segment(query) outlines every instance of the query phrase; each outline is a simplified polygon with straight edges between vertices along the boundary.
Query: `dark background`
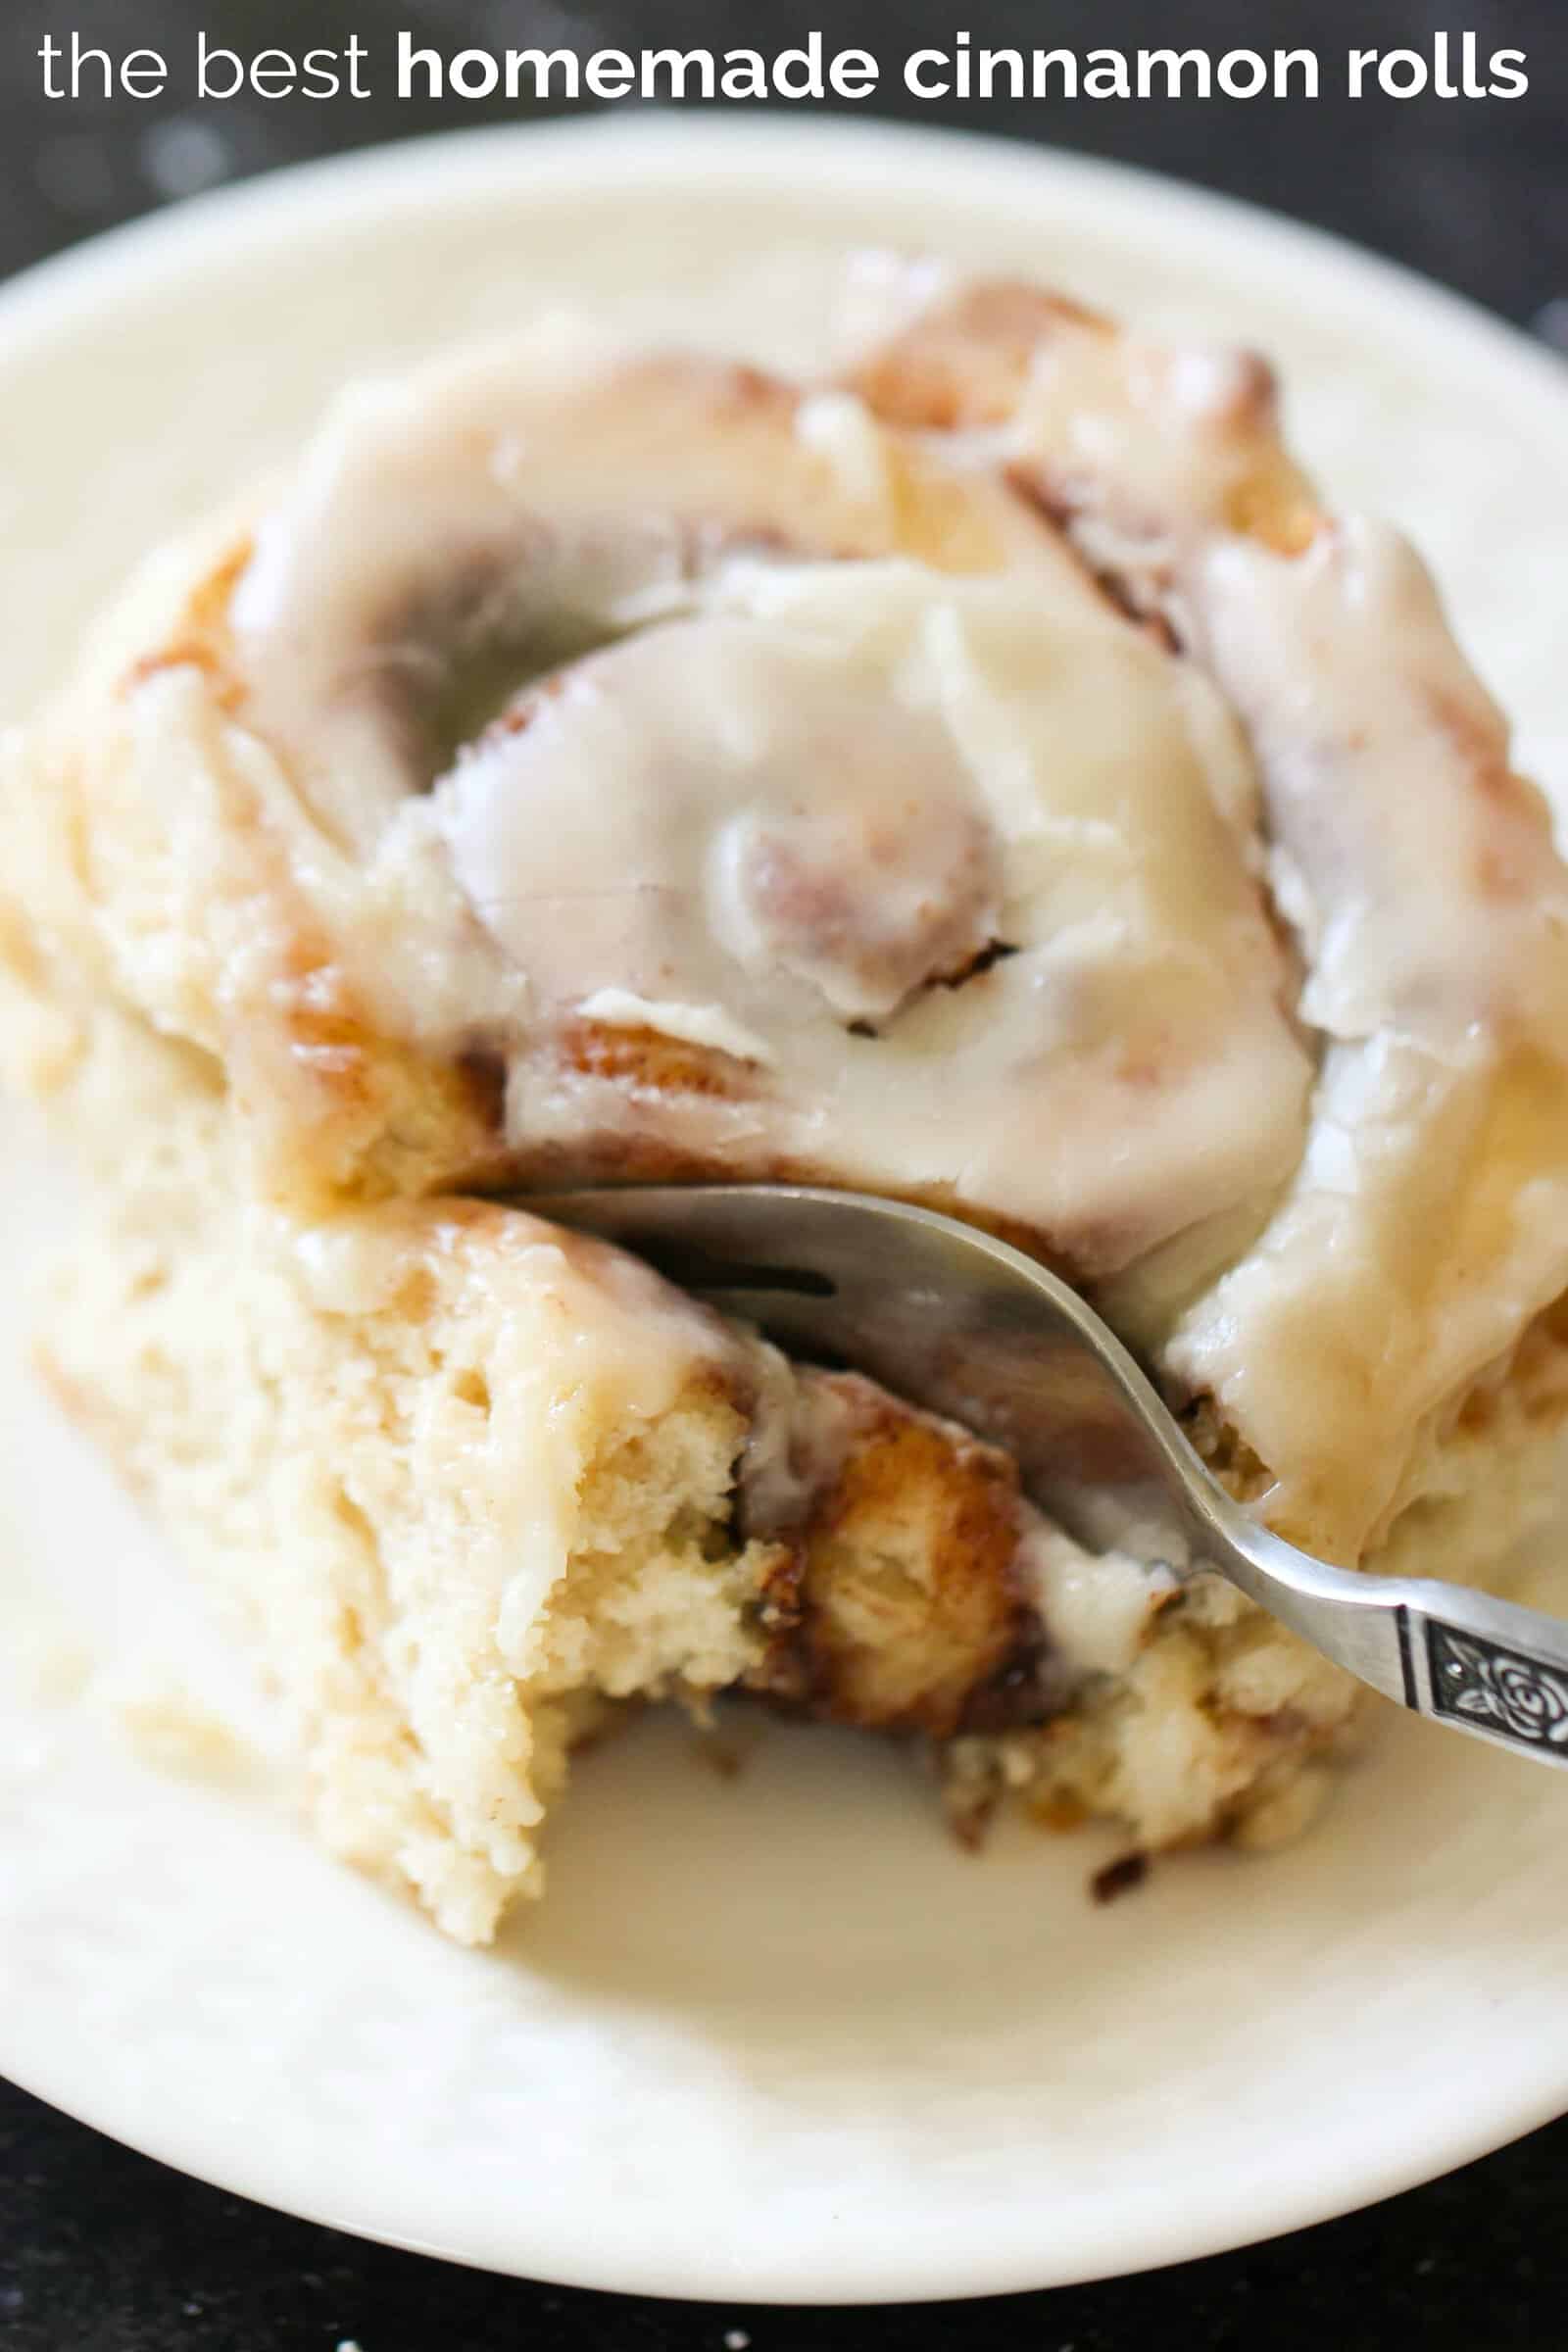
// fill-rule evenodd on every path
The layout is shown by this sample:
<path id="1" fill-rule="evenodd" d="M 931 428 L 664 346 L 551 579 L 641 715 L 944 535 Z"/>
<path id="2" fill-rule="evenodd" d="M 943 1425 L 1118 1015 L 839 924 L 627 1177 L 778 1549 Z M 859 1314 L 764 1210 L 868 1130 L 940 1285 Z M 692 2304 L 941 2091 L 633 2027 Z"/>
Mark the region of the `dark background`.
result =
<path id="1" fill-rule="evenodd" d="M 1568 348 L 1568 0 L 1040 0 L 1037 6 L 934 0 L 0 0 L 0 276 L 131 215 L 227 178 L 404 133 L 510 116 L 507 106 L 246 100 L 196 109 L 185 71 L 197 27 L 233 48 L 339 46 L 355 31 L 385 59 L 401 26 L 449 53 L 465 45 L 781 47 L 820 24 L 828 47 L 866 46 L 882 60 L 887 90 L 856 112 L 903 113 L 1097 152 L 1177 173 L 1346 233 L 1422 270 Z M 0 2348 L 21 2352 L 329 2352 L 346 2339 L 368 2351 L 744 2352 L 846 2352 L 942 2345 L 949 2351 L 1126 2352 L 1153 2341 L 1183 2352 L 1309 2352 L 1397 2344 L 1551 2352 L 1568 2338 L 1568 2122 L 1396 2202 L 1272 2245 L 1139 2279 L 971 2305 L 824 2313 L 649 2303 L 489 2279 L 285 2220 L 170 2175 L 0 2084 Z M 896 68 L 912 46 L 950 42 L 962 25 L 978 45 L 1313 46 L 1322 54 L 1326 94 L 1348 46 L 1427 48 L 1437 26 L 1527 52 L 1533 88 L 1519 101 L 1054 103 L 946 108 L 904 101 Z M 159 102 L 48 104 L 38 89 L 37 43 L 76 31 L 116 48 L 151 44 L 177 62 L 176 77 Z"/>

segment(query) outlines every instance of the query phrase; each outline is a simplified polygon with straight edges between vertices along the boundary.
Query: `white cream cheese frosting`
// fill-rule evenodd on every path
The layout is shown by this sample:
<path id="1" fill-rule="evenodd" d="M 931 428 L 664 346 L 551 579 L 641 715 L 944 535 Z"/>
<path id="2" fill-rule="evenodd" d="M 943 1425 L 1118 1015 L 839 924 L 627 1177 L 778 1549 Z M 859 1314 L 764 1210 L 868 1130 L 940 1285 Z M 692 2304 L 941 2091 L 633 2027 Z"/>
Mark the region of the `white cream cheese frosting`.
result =
<path id="1" fill-rule="evenodd" d="M 1357 520 L 1289 561 L 1236 540 L 1215 544 L 1193 570 L 1187 591 L 1205 659 L 1248 727 L 1259 763 L 1281 902 L 1300 935 L 1306 968 L 1299 1012 L 1324 1043 L 1309 1144 L 1286 1200 L 1254 1248 L 1177 1329 L 1168 1359 L 1190 1381 L 1211 1390 L 1265 1462 L 1301 1461 L 1290 1507 L 1308 1520 L 1350 1478 L 1383 1519 L 1398 1498 L 1408 1452 L 1391 1434 L 1419 1429 L 1514 1343 L 1529 1317 L 1568 1286 L 1568 884 L 1541 799 L 1509 769 L 1506 722 L 1452 647 L 1430 577 L 1396 535 Z"/>
<path id="2" fill-rule="evenodd" d="M 1542 797 L 1511 770 L 1508 725 L 1456 648 L 1431 578 L 1398 534 L 1360 516 L 1331 521 L 1280 446 L 1271 373 L 1248 354 L 1157 347 L 1024 286 L 926 286 L 911 273 L 906 314 L 856 377 L 890 415 L 944 426 L 1040 496 L 1085 559 L 1214 681 L 1244 731 L 1256 768 L 1255 841 L 1277 917 L 1298 949 L 1296 1015 L 1319 1065 L 1303 1149 L 1287 1197 L 1217 1283 L 1194 1285 L 1178 1251 L 1164 1277 L 1117 1287 L 1115 1300 L 1182 1394 L 1209 1394 L 1263 1467 L 1262 1508 L 1304 1542 L 1353 1557 L 1390 1523 L 1422 1444 L 1568 1284 L 1568 883 Z"/>
<path id="3" fill-rule="evenodd" d="M 1225 809 L 1244 788 L 1245 759 L 1196 682 L 1077 584 L 1058 601 L 989 581 L 936 583 L 913 568 L 866 564 L 728 577 L 719 612 L 651 630 L 575 666 L 514 731 L 500 727 L 437 787 L 432 806 L 461 884 L 505 956 L 527 975 L 531 1011 L 512 1111 L 522 1137 L 581 1137 L 599 1119 L 637 1116 L 721 1166 L 820 1155 L 868 1188 L 930 1187 L 1045 1230 L 1076 1264 L 1113 1268 L 1238 1200 L 1265 1204 L 1298 1152 L 1309 1063 L 1284 1013 L 1285 963 Z M 737 1096 L 685 1095 L 627 1113 L 553 1058 L 562 1024 L 605 1017 L 605 973 L 617 973 L 654 1031 L 707 1042 L 750 1067 Z"/>
<path id="4" fill-rule="evenodd" d="M 1257 1468 L 1261 1506 L 1317 1548 L 1354 1557 L 1386 1527 L 1423 1442 L 1568 1284 L 1568 888 L 1539 801 L 1510 771 L 1505 726 L 1454 648 L 1422 567 L 1391 533 L 1327 519 L 1278 445 L 1268 371 L 1243 355 L 1155 350 L 1027 289 L 946 290 L 840 383 L 796 386 L 708 360 L 631 356 L 600 333 L 527 335 L 347 399 L 308 454 L 151 647 L 117 671 L 116 808 L 155 799 L 181 891 L 201 898 L 223 984 L 196 983 L 103 893 L 102 932 L 162 1024 L 233 1052 L 287 1005 L 286 1053 L 359 1088 L 364 1030 L 415 1061 L 394 1102 L 418 1184 L 463 1180 L 418 1073 L 479 1058 L 496 1081 L 489 1183 L 625 1174 L 795 1175 L 932 1199 L 1018 1233 L 1093 1290 L 1182 1398 L 1206 1396 Z M 322 1047 L 297 1033 L 318 1001 L 356 1008 Z"/>

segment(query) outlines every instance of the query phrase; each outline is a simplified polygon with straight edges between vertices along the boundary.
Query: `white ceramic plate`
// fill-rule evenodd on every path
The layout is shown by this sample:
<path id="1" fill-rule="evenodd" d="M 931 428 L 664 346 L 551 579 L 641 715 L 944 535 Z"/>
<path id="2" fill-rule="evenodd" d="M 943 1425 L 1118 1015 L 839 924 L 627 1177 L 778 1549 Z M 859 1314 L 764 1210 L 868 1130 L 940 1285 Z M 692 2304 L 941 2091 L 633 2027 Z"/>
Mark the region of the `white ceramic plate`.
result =
<path id="1" fill-rule="evenodd" d="M 494 1956 L 451 1950 L 413 1916 L 313 1852 L 260 1778 L 177 1777 L 141 1759 L 102 1702 L 186 1644 L 157 1544 L 21 1375 L 24 1311 L 8 1306 L 0 1647 L 25 1667 L 0 1728 L 0 2066 L 44 2096 L 172 2164 L 309 2217 L 479 2264 L 571 2282 L 724 2298 L 878 2299 L 1023 2288 L 1188 2257 L 1321 2218 L 1460 2163 L 1568 2104 L 1568 2010 L 1561 1996 L 1568 1783 L 1497 1753 L 1401 1723 L 1348 1785 L 1326 1832 L 1266 1864 L 1207 1855 L 1163 1868 L 1135 1899 L 1097 1910 L 1084 1886 L 1103 1848 L 1005 1830 L 979 1861 L 946 1843 L 911 1760 L 818 1734 L 770 1731 L 737 1783 L 698 1766 L 681 1732 L 653 1724 L 584 1763 L 553 1843 L 553 1894 Z M 109 240 L 16 286 L 0 303 L 0 704 L 13 712 L 61 658 L 85 602 L 150 538 L 287 442 L 341 375 L 590 288 L 719 336 L 738 313 L 758 353 L 788 356 L 817 338 L 839 249 L 869 238 L 1038 272 L 1146 316 L 1250 333 L 1287 364 L 1299 442 L 1343 489 L 1413 523 L 1451 583 L 1461 621 L 1548 775 L 1568 734 L 1558 657 L 1568 377 L 1460 304 L 1346 249 L 1194 193 L 1082 163 L 923 133 L 684 118 L 463 137 L 284 177 Z M 15 1136 L 0 1160 L 10 1301 L 58 1208 L 58 1176 Z M 81 1645 L 96 1697 L 65 1699 L 60 1631 Z"/>

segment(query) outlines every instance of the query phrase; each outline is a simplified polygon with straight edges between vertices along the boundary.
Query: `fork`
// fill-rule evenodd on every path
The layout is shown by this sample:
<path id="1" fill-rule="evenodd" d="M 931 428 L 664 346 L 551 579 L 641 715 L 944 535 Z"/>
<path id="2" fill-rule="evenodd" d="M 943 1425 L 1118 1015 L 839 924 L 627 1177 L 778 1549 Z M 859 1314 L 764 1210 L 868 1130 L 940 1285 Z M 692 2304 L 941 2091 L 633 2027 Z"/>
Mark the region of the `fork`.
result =
<path id="1" fill-rule="evenodd" d="M 1568 1622 L 1456 1584 L 1348 1571 L 1302 1553 L 1248 1514 L 1212 1476 L 1130 1353 L 1073 1289 L 1019 1250 L 948 1215 L 882 1199 L 808 1187 L 760 1184 L 585 1189 L 526 1200 L 529 1211 L 626 1248 L 723 1314 L 749 1321 L 800 1359 L 856 1367 L 913 1403 L 954 1419 L 1011 1453 L 1029 1497 L 1091 1551 L 1121 1550 L 1183 1578 L 1215 1570 L 1344 1669 L 1415 1713 L 1554 1764 L 1568 1765 Z"/>

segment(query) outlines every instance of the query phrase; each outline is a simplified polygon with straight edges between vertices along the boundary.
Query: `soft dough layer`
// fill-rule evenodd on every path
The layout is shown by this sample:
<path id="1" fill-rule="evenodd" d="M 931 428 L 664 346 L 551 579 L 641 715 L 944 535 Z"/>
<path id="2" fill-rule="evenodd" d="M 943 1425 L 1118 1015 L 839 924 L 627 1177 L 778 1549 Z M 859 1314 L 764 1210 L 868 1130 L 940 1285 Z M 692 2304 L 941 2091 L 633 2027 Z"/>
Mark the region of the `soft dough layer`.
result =
<path id="1" fill-rule="evenodd" d="M 938 1740 L 955 1812 L 966 1828 L 1011 1786 L 1047 1809 L 1109 1817 L 1146 1849 L 1236 1829 L 1278 1798 L 1351 1717 L 1352 1686 L 1269 1621 L 1200 1594 L 1180 1601 L 1161 1572 L 1089 1558 L 1026 1507 L 1005 1457 L 851 1376 L 808 1372 L 693 1305 L 633 1261 L 502 1206 L 468 1201 L 379 1204 L 302 1229 L 235 1200 L 220 1103 L 169 1050 L 126 1032 L 117 1051 L 158 1137 L 125 1165 L 101 1222 L 61 1273 L 42 1361 L 55 1391 L 160 1516 L 261 1658 L 293 1725 L 315 1826 L 334 1851 L 415 1893 L 450 1935 L 485 1941 L 509 1899 L 541 1889 L 540 1832 L 573 1746 L 632 1698 L 705 1699 L 739 1687 L 794 1712 Z M 1298 1808 L 1321 1793 L 1308 1770 Z"/>
<path id="2" fill-rule="evenodd" d="M 121 1020 L 91 1063 L 117 1080 L 98 1112 L 139 1140 L 118 1157 L 92 1227 L 59 1273 L 41 1361 L 55 1393 L 170 1530 L 278 1692 L 303 1765 L 307 1808 L 324 1843 L 416 1897 L 460 1940 L 486 1941 L 509 1901 L 542 1890 L 541 1833 L 564 1782 L 571 1748 L 635 1700 L 676 1698 L 693 1707 L 735 1689 L 796 1713 L 933 1742 L 951 1815 L 966 1837 L 1004 1799 L 1055 1829 L 1100 1818 L 1145 1853 L 1224 1836 L 1258 1846 L 1295 1836 L 1317 1811 L 1358 1717 L 1356 1686 L 1228 1588 L 1204 1578 L 1186 1590 L 1130 1560 L 1091 1558 L 1023 1504 L 1006 1457 L 852 1377 L 808 1372 L 696 1307 L 634 1262 L 495 1203 L 383 1202 L 302 1228 L 238 1197 L 223 1101 L 201 1062 Z M 1568 1353 L 1544 1327 L 1420 1468 L 1422 1494 L 1382 1565 L 1423 1574 L 1479 1574 L 1554 1505 Z"/>

